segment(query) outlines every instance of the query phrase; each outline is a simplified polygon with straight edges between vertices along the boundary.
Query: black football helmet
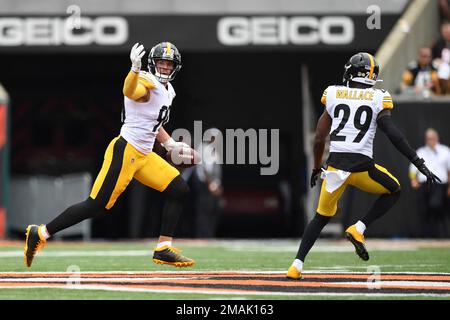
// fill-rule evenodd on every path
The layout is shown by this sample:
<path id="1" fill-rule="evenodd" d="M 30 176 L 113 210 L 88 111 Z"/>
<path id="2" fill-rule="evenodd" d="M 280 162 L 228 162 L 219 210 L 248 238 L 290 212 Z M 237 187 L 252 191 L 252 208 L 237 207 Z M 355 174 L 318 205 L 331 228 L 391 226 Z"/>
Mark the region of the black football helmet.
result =
<path id="1" fill-rule="evenodd" d="M 375 59 L 371 54 L 364 52 L 359 52 L 351 57 L 345 65 L 345 70 L 343 76 L 343 81 L 344 85 L 349 86 L 350 81 L 361 83 L 371 87 L 376 84 L 379 72 L 379 66 Z"/>
<path id="2" fill-rule="evenodd" d="M 148 57 L 148 66 L 149 70 L 160 82 L 165 83 L 173 80 L 178 72 L 181 68 L 181 55 L 179 51 L 176 46 L 169 42 L 163 42 L 154 46 L 151 50 Z M 156 65 L 156 60 L 168 60 L 174 62 L 174 69 L 170 75 L 166 75 L 162 74 L 157 70 Z"/>

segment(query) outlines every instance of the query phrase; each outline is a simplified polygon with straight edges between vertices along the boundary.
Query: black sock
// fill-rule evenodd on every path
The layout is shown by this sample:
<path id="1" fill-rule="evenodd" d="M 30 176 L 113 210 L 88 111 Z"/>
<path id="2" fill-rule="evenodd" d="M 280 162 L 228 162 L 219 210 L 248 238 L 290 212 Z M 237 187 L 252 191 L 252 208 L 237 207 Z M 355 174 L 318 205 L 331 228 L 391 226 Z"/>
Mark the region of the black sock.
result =
<path id="1" fill-rule="evenodd" d="M 74 205 L 68 208 L 58 216 L 46 225 L 48 233 L 51 235 L 53 235 L 58 232 L 74 225 L 84 220 L 89 218 L 93 218 L 104 212 L 106 209 L 102 208 L 96 201 L 89 197 L 88 199 L 84 201 Z"/>
<path id="2" fill-rule="evenodd" d="M 374 221 L 382 216 L 396 203 L 400 196 L 401 192 L 399 190 L 395 192 L 390 194 L 384 194 L 379 197 L 375 202 L 369 211 L 361 220 L 367 227 Z"/>
<path id="3" fill-rule="evenodd" d="M 165 202 L 162 215 L 162 221 L 160 235 L 171 237 L 173 237 L 178 220 L 183 207 L 185 197 L 189 191 L 189 187 L 181 176 L 177 176 L 169 185 L 164 191 L 167 196 L 166 202 Z"/>
<path id="4" fill-rule="evenodd" d="M 316 213 L 313 219 L 309 222 L 303 235 L 302 239 L 296 258 L 303 262 L 306 256 L 316 241 L 325 225 L 326 225 L 332 217 L 327 217 Z"/>

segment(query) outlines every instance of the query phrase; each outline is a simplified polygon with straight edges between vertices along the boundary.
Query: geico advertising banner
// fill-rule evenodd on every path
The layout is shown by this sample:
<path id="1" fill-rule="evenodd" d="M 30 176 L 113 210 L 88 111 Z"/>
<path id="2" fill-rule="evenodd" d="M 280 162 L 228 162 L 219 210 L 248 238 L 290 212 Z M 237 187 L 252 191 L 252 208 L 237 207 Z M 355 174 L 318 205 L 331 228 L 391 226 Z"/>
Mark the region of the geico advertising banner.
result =
<path id="1" fill-rule="evenodd" d="M 136 42 L 140 42 L 147 46 L 163 41 L 170 41 L 176 44 L 180 49 L 194 51 L 257 50 L 265 49 L 280 50 L 375 50 L 390 31 L 399 15 L 383 15 L 379 17 L 342 15 L 342 14 L 324 16 L 306 15 L 254 15 L 212 16 L 203 15 L 175 16 L 171 15 L 143 16 L 81 16 L 77 18 L 61 16 L 0 16 L 0 51 L 21 51 L 38 52 L 55 51 L 78 52 L 95 52 L 127 51 Z"/>

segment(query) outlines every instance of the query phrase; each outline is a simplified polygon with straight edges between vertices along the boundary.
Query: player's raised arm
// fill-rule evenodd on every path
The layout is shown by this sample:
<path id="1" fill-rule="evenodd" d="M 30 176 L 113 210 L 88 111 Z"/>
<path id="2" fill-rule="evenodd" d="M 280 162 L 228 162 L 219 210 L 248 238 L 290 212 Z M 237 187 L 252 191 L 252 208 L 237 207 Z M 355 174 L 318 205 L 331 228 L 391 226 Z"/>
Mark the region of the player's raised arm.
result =
<path id="1" fill-rule="evenodd" d="M 442 181 L 430 171 L 425 164 L 425 161 L 421 158 L 419 158 L 416 152 L 412 149 L 403 133 L 396 127 L 392 120 L 391 115 L 391 111 L 388 109 L 383 109 L 379 114 L 377 120 L 377 124 L 380 129 L 385 133 L 392 143 L 403 155 L 407 157 L 410 162 L 423 174 L 427 177 L 427 183 L 428 187 L 436 183 Z"/>
<path id="2" fill-rule="evenodd" d="M 326 110 L 325 110 L 319 119 L 317 124 L 315 137 L 314 142 L 313 150 L 314 156 L 314 167 L 311 176 L 310 183 L 311 187 L 314 187 L 321 171 L 322 159 L 325 146 L 326 138 L 330 131 L 332 120 Z"/>
<path id="3" fill-rule="evenodd" d="M 141 59 L 145 53 L 144 46 L 137 43 L 132 47 L 130 54 L 130 58 L 132 65 L 131 69 L 126 78 L 124 83 L 123 90 L 123 94 L 130 99 L 134 100 L 138 100 L 148 95 L 149 90 L 155 87 L 150 82 L 146 81 L 139 77 L 139 73 L 141 68 Z"/>

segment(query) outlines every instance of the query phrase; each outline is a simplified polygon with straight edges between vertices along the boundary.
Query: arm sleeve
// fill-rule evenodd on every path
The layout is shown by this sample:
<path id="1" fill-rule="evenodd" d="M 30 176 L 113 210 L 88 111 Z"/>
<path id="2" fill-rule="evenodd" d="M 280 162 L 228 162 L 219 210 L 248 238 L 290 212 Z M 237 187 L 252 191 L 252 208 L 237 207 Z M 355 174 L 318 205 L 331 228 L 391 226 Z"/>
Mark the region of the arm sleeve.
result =
<path id="1" fill-rule="evenodd" d="M 155 86 L 151 82 L 144 78 L 139 76 L 139 74 L 132 71 L 130 71 L 127 76 L 124 83 L 123 90 L 123 94 L 130 99 L 136 100 L 142 97 L 146 94 L 148 90 L 155 88 Z"/>
<path id="2" fill-rule="evenodd" d="M 385 133 L 392 143 L 403 155 L 409 159 L 409 161 L 414 162 L 418 159 L 417 153 L 410 146 L 407 140 L 403 134 L 394 124 L 390 116 L 386 115 L 381 117 L 377 120 L 378 127 Z"/>

